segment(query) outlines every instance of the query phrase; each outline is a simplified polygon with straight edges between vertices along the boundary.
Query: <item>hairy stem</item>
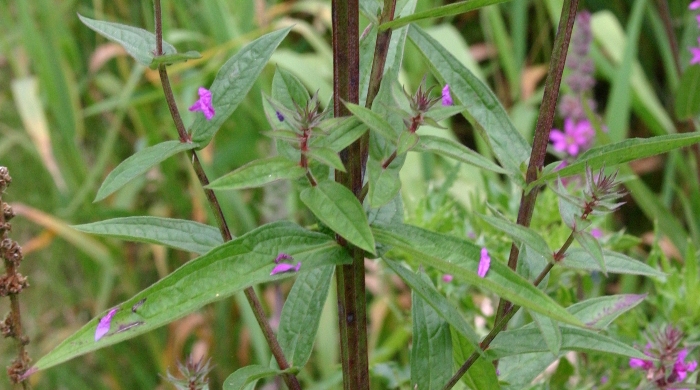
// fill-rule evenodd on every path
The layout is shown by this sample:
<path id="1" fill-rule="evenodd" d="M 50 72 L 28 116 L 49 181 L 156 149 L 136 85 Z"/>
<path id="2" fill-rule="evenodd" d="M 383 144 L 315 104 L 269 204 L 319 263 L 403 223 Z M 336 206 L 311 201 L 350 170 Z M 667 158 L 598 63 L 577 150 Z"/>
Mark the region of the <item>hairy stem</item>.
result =
<path id="1" fill-rule="evenodd" d="M 249 287 L 243 291 L 252 309 L 259 325 L 278 365 L 282 371 L 290 367 L 268 321 L 262 305 L 253 288 Z M 170 112 L 179 134 L 181 142 L 189 142 L 190 138 L 185 129 L 173 95 L 165 65 L 161 64 L 159 68 L 159 73 Z M 223 239 L 226 242 L 231 240 L 232 236 L 215 193 L 211 190 L 203 188 L 206 196 L 212 209 Z M 162 17 L 160 11 L 160 0 L 154 0 L 155 16 L 157 53 L 162 54 Z M 192 165 L 202 187 L 210 183 L 195 151 L 190 152 Z M 291 374 L 284 374 L 283 379 L 289 388 L 295 390 L 301 390 L 301 387 L 295 375 Z"/>
<path id="2" fill-rule="evenodd" d="M 526 186 L 535 181 L 543 168 L 550 131 L 552 127 L 561 81 L 578 5 L 578 0 L 564 0 L 562 11 L 555 39 L 554 46 L 545 83 L 543 101 L 539 112 L 530 159 L 526 175 Z M 522 192 L 520 205 L 517 219 L 517 223 L 526 227 L 530 225 L 537 197 L 539 192 L 539 188 L 534 188 L 528 193 Z M 514 242 L 511 247 L 508 264 L 511 269 L 516 270 L 519 251 Z M 499 303 L 496 319 L 498 324 L 512 303 L 502 299 Z"/>

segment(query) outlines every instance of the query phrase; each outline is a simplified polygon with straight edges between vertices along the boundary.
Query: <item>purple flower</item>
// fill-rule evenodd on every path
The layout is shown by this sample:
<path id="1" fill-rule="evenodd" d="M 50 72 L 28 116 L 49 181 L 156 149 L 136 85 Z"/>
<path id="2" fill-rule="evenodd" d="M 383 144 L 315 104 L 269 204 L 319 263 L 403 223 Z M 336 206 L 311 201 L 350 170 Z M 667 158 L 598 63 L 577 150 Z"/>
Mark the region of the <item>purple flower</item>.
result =
<path id="1" fill-rule="evenodd" d="M 450 93 L 450 89 L 449 84 L 447 84 L 443 87 L 442 92 L 442 105 L 445 106 L 451 106 L 453 105 L 453 101 Z"/>
<path id="2" fill-rule="evenodd" d="M 278 254 L 278 255 L 275 259 L 275 263 L 278 264 L 282 261 L 285 260 L 293 260 L 293 257 L 288 254 L 282 252 Z"/>
<path id="3" fill-rule="evenodd" d="M 97 341 L 103 337 L 103 336 L 109 332 L 112 318 L 119 309 L 117 308 L 112 308 L 108 313 L 108 314 L 101 318 L 97 326 L 94 339 Z"/>
<path id="4" fill-rule="evenodd" d="M 601 229 L 597 228 L 592 228 L 594 229 L 591 229 L 590 233 L 594 238 L 598 239 L 602 237 L 603 235 L 603 233 Z"/>
<path id="5" fill-rule="evenodd" d="M 453 276 L 450 274 L 444 274 L 442 277 L 442 281 L 446 283 L 450 283 L 453 279 Z"/>
<path id="6" fill-rule="evenodd" d="M 205 88 L 201 87 L 198 90 L 199 99 L 190 107 L 189 106 L 189 111 L 202 111 L 206 119 L 206 120 L 210 120 L 214 117 L 215 113 L 212 103 L 212 96 L 210 91 Z"/>
<path id="7" fill-rule="evenodd" d="M 693 10 L 700 9 L 700 0 L 695 0 L 690 3 L 688 8 L 691 10 Z"/>
<path id="8" fill-rule="evenodd" d="M 287 272 L 298 272 L 300 268 L 301 264 L 301 262 L 297 262 L 296 266 L 291 264 L 285 263 L 280 263 L 274 267 L 270 274 L 271 276 L 274 275 Z"/>
<path id="9" fill-rule="evenodd" d="M 573 119 L 567 118 L 564 124 L 564 130 L 563 132 L 557 129 L 553 129 L 550 134 L 550 139 L 553 143 L 554 150 L 561 152 L 565 152 L 572 156 L 576 156 L 584 149 L 589 146 L 589 144 L 595 133 L 589 121 L 583 120 L 576 123 Z"/>
<path id="10" fill-rule="evenodd" d="M 649 370 L 647 369 L 653 368 L 653 363 L 652 361 L 635 358 L 631 358 L 629 362 L 630 367 L 634 369 Z"/>
<path id="11" fill-rule="evenodd" d="M 690 47 L 689 50 L 691 51 L 692 57 L 690 61 L 690 65 L 696 64 L 700 64 L 700 47 Z M 700 46 L 700 38 L 698 38 L 698 42 Z"/>
<path id="12" fill-rule="evenodd" d="M 479 277 L 484 278 L 486 275 L 490 267 L 491 258 L 489 256 L 487 248 L 483 247 L 481 250 L 481 254 L 477 273 Z"/>
<path id="13" fill-rule="evenodd" d="M 697 362 L 693 361 L 686 363 L 685 359 L 687 356 L 688 352 L 687 348 L 683 348 L 678 354 L 678 356 L 673 368 L 673 373 L 677 376 L 679 381 L 683 381 L 686 377 L 688 372 L 694 371 L 697 367 Z"/>

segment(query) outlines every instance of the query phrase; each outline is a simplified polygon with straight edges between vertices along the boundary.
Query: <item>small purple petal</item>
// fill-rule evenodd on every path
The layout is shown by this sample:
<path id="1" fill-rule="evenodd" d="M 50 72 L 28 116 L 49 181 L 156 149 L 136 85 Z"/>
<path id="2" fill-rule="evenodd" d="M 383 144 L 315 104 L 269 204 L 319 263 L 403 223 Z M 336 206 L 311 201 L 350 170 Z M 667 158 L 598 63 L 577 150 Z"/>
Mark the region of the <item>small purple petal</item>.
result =
<path id="1" fill-rule="evenodd" d="M 450 274 L 444 274 L 442 277 L 442 281 L 446 283 L 450 283 L 453 279 L 453 276 Z"/>
<path id="2" fill-rule="evenodd" d="M 478 272 L 477 273 L 479 277 L 484 278 L 486 275 L 490 267 L 491 258 L 489 256 L 487 248 L 486 249 L 485 247 L 481 249 L 481 255 L 478 268 Z"/>
<path id="3" fill-rule="evenodd" d="M 278 254 L 278 255 L 275 260 L 275 263 L 278 264 L 282 261 L 285 260 L 293 260 L 293 257 L 288 254 L 281 252 L 283 253 Z"/>
<path id="4" fill-rule="evenodd" d="M 283 122 L 285 118 L 283 114 L 281 112 L 277 111 L 276 110 L 276 115 L 279 121 L 282 122 Z"/>
<path id="5" fill-rule="evenodd" d="M 630 367 L 634 369 L 648 370 L 648 369 L 653 367 L 653 363 L 651 361 L 635 358 L 631 358 L 629 362 Z"/>
<path id="6" fill-rule="evenodd" d="M 700 47 L 692 47 L 688 49 L 691 51 L 692 57 L 690 61 L 690 63 L 691 65 L 696 64 L 700 64 Z"/>
<path id="7" fill-rule="evenodd" d="M 206 119 L 206 120 L 210 120 L 214 117 L 215 113 L 212 102 L 212 96 L 210 91 L 205 88 L 201 87 L 198 90 L 199 98 L 190 108 L 189 106 L 189 111 L 202 111 Z"/>
<path id="8" fill-rule="evenodd" d="M 283 263 L 276 265 L 273 269 L 270 274 L 271 276 L 274 275 L 287 272 L 298 272 L 300 268 L 302 262 L 298 262 L 295 266 L 291 264 Z"/>
<path id="9" fill-rule="evenodd" d="M 103 336 L 109 332 L 111 325 L 111 321 L 113 317 L 119 309 L 117 308 L 112 308 L 108 313 L 108 314 L 101 318 L 97 326 L 94 339 L 97 341 L 103 337 Z"/>
<path id="10" fill-rule="evenodd" d="M 689 5 L 689 10 L 695 10 L 700 9 L 700 0 L 693 0 Z"/>
<path id="11" fill-rule="evenodd" d="M 450 92 L 450 88 L 448 84 L 447 84 L 443 87 L 442 92 L 442 105 L 445 106 L 451 106 L 453 105 L 453 101 Z"/>

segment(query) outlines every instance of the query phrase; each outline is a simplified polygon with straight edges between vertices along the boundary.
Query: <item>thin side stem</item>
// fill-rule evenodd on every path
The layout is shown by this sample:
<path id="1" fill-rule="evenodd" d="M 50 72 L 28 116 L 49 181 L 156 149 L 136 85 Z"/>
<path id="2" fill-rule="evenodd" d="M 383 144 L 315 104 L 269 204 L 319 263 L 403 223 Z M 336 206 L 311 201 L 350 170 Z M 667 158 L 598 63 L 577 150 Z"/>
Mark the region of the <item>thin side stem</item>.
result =
<path id="1" fill-rule="evenodd" d="M 681 73 L 681 68 L 679 56 L 679 49 L 677 40 L 676 35 L 673 28 L 670 11 L 668 5 L 667 0 L 657 0 L 657 3 L 660 16 L 664 26 L 673 57 L 674 62 L 676 67 L 676 71 L 679 76 Z"/>
<path id="2" fill-rule="evenodd" d="M 285 370 L 289 365 L 268 321 L 262 305 L 253 288 L 248 286 L 244 291 L 246 297 L 275 359 L 280 369 Z M 181 142 L 190 142 L 190 138 L 185 129 L 171 89 L 169 79 L 165 65 L 159 65 L 159 72 L 167 102 L 172 118 L 176 126 Z M 211 190 L 203 188 L 206 196 L 213 211 L 223 239 L 226 243 L 231 240 L 232 236 L 215 193 Z M 191 151 L 191 161 L 202 188 L 210 183 L 196 153 Z M 161 47 L 156 53 L 162 53 L 162 28 L 160 8 L 160 0 L 154 0 L 155 8 L 157 47 Z M 283 378 L 287 386 L 294 390 L 301 390 L 301 387 L 295 375 L 291 374 L 284 374 Z"/>
<path id="3" fill-rule="evenodd" d="M 526 186 L 536 180 L 543 167 L 550 132 L 552 127 L 561 81 L 578 5 L 578 0 L 565 0 L 563 6 L 545 84 L 543 100 L 538 117 L 529 164 L 526 175 Z M 530 225 L 537 197 L 539 192 L 539 188 L 534 188 L 528 193 L 522 192 L 520 205 L 518 214 L 517 223 L 526 227 Z M 514 242 L 511 247 L 508 265 L 511 269 L 516 270 L 519 251 Z M 495 322 L 503 318 L 511 303 L 505 300 L 500 300 Z"/>

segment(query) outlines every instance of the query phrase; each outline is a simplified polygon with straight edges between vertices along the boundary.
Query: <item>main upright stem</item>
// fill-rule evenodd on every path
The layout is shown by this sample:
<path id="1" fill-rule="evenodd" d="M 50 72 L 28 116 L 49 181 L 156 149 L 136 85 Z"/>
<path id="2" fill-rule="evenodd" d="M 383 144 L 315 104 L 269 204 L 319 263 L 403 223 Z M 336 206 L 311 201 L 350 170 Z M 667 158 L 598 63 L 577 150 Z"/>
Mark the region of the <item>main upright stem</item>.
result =
<path id="1" fill-rule="evenodd" d="M 364 254 L 362 250 L 348 244 L 341 236 L 336 236 L 339 244 L 346 246 L 352 255 L 353 264 L 338 266 L 336 270 L 336 276 L 338 295 L 338 309 L 344 390 L 369 390 L 366 305 L 365 289 Z M 334 81 L 334 113 L 336 117 L 350 115 L 343 102 L 359 103 L 359 0 L 332 0 Z M 361 193 L 363 165 L 361 140 L 358 140 L 340 153 L 340 157 L 348 172 L 335 171 L 335 180 L 348 188 L 359 198 Z"/>

